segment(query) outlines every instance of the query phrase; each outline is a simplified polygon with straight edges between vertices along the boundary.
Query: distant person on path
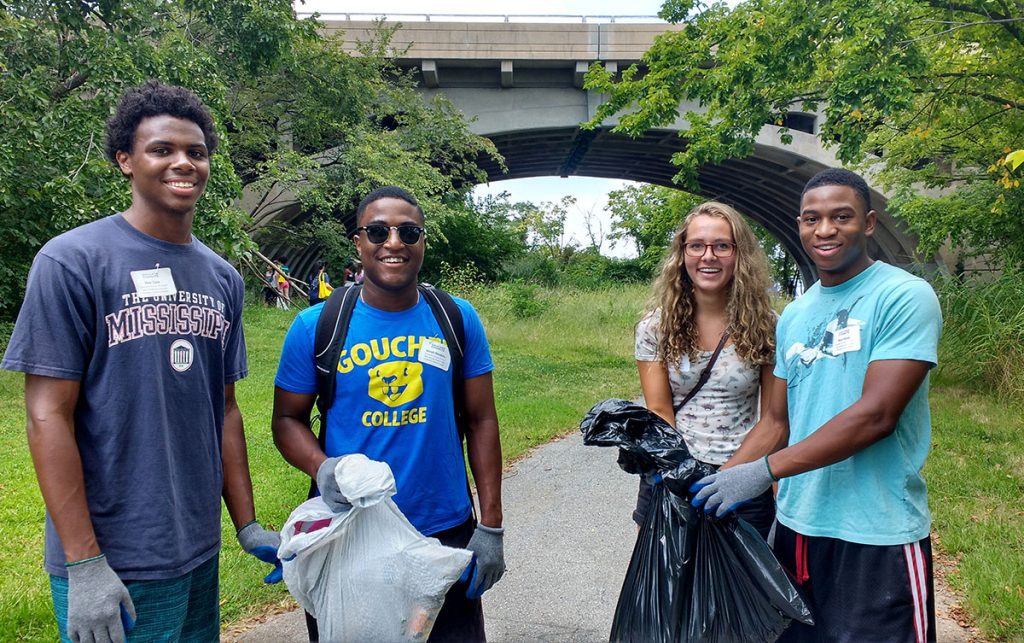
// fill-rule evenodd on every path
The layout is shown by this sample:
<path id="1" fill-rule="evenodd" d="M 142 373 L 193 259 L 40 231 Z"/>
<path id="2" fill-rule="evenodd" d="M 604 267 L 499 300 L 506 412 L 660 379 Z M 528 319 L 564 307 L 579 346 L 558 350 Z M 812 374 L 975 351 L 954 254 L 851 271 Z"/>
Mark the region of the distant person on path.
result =
<path id="1" fill-rule="evenodd" d="M 354 265 L 353 269 L 354 273 L 352 279 L 353 282 L 357 284 L 363 284 L 364 280 L 364 276 L 363 267 L 361 262 L 357 261 Z"/>
<path id="2" fill-rule="evenodd" d="M 288 279 L 289 272 L 289 268 L 287 264 L 287 257 L 280 257 L 277 262 L 276 283 L 279 296 L 278 299 L 278 307 L 288 311 L 290 305 L 290 283 Z"/>
<path id="3" fill-rule="evenodd" d="M 474 519 L 453 395 L 453 366 L 449 346 L 438 341 L 445 335 L 417 283 L 425 252 L 424 213 L 412 195 L 397 187 L 383 187 L 368 194 L 357 207 L 354 241 L 365 271 L 365 283 L 356 302 L 337 369 L 335 402 L 327 416 L 323 448 L 310 428 L 310 414 L 318 392 L 314 337 L 323 306 L 300 312 L 286 336 L 276 380 L 272 426 L 277 446 L 286 460 L 316 481 L 325 503 L 337 512 L 349 507 L 333 476 L 340 457 L 355 452 L 389 464 L 396 477 L 398 507 L 421 533 L 437 538 L 445 545 L 470 549 L 475 555 L 475 573 L 469 584 L 458 582 L 450 589 L 430 635 L 430 641 L 472 642 L 485 640 L 480 595 L 501 578 L 504 568 L 501 486 L 502 457 L 492 383 L 493 364 L 483 327 L 475 310 L 465 300 L 453 298 L 462 317 L 465 339 L 461 372 L 469 462 L 479 499 L 480 523 Z M 311 640 L 317 640 L 316 622 L 308 619 Z"/>
<path id="4" fill-rule="evenodd" d="M 263 285 L 261 291 L 263 297 L 263 301 L 266 306 L 274 306 L 278 298 L 278 292 L 276 286 L 276 273 L 273 268 L 268 267 L 263 276 Z"/>
<path id="5" fill-rule="evenodd" d="M 136 622 L 130 640 L 219 640 L 218 555 L 221 545 L 221 501 L 223 497 L 243 548 L 264 560 L 275 562 L 279 536 L 256 523 L 241 414 L 235 400 L 234 383 L 247 374 L 242 319 L 244 284 L 236 270 L 191 235 L 196 204 L 206 185 L 217 140 L 209 110 L 188 90 L 151 81 L 124 94 L 107 126 L 107 156 L 131 182 L 132 202 L 126 211 L 89 223 L 50 240 L 37 254 L 29 275 L 25 299 L 2 364 L 3 369 L 24 372 L 28 442 L 46 509 L 45 568 L 48 572 L 59 633 L 63 641 L 124 641 L 123 619 Z"/>
<path id="6" fill-rule="evenodd" d="M 326 299 L 322 291 L 327 290 L 329 295 L 330 279 L 326 269 L 326 262 L 320 260 L 317 264 L 317 269 L 311 273 L 308 282 L 309 294 L 309 303 L 311 306 L 317 304 Z M 322 288 L 320 284 L 325 284 L 327 288 Z"/>
<path id="7" fill-rule="evenodd" d="M 646 406 L 680 432 L 693 458 L 716 467 L 729 467 L 731 457 L 759 418 L 759 392 L 773 381 L 775 315 L 768 296 L 769 278 L 767 259 L 748 224 L 736 210 L 722 203 L 708 202 L 693 208 L 678 228 L 654 288 L 649 309 L 637 326 L 635 354 Z M 774 519 L 774 498 L 767 488 L 756 500 L 743 507 L 739 513 L 766 538 Z M 642 525 L 650 504 L 651 486 L 641 479 L 634 520 Z M 701 375 L 714 357 L 704 384 L 700 385 Z"/>
<path id="8" fill-rule="evenodd" d="M 748 437 L 735 457 L 745 463 L 700 480 L 694 503 L 722 515 L 780 480 L 774 549 L 779 559 L 801 585 L 816 622 L 815 627 L 794 623 L 779 641 L 908 642 L 936 641 L 929 513 L 926 486 L 921 474 L 930 444 L 927 374 L 936 364 L 942 317 L 937 299 L 928 282 L 868 256 L 868 240 L 875 230 L 877 213 L 871 208 L 869 187 L 860 176 L 843 169 L 830 169 L 813 176 L 804 188 L 796 224 L 804 249 L 817 267 L 821 279 L 784 310 L 777 328 L 777 355 L 769 413 L 776 421 L 758 426 Z"/>

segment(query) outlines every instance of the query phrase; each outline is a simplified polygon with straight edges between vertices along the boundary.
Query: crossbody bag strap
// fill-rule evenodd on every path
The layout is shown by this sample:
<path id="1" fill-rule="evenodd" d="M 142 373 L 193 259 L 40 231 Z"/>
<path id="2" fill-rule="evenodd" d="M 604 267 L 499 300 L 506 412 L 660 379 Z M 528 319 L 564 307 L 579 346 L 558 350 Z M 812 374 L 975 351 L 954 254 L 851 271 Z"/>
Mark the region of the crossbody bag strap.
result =
<path id="1" fill-rule="evenodd" d="M 706 383 L 710 377 L 713 367 L 726 343 L 730 333 L 727 329 L 723 334 L 715 350 L 711 356 L 708 363 L 700 374 L 697 382 L 680 404 L 674 406 L 674 412 L 677 414 L 700 390 Z"/>

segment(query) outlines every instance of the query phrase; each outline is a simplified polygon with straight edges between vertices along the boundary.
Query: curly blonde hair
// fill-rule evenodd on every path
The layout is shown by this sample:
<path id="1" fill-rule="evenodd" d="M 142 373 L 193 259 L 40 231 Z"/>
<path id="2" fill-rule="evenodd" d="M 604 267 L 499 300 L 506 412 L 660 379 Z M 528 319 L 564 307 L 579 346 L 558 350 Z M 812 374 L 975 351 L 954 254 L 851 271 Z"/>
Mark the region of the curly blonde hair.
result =
<path id="1" fill-rule="evenodd" d="M 655 280 L 647 314 L 660 313 L 660 335 L 657 350 L 660 359 L 667 364 L 676 362 L 686 355 L 692 361 L 696 360 L 699 350 L 693 286 L 684 264 L 684 248 L 688 226 L 696 216 L 709 216 L 724 219 L 729 223 L 736 246 L 736 265 L 729 291 L 727 309 L 727 325 L 737 354 L 748 363 L 760 366 L 772 364 L 775 358 L 775 329 L 777 317 L 771 305 L 768 293 L 770 283 L 767 259 L 753 232 L 740 213 L 728 205 L 714 201 L 701 204 L 689 212 L 675 232 L 669 252 L 662 262 L 659 275 Z"/>

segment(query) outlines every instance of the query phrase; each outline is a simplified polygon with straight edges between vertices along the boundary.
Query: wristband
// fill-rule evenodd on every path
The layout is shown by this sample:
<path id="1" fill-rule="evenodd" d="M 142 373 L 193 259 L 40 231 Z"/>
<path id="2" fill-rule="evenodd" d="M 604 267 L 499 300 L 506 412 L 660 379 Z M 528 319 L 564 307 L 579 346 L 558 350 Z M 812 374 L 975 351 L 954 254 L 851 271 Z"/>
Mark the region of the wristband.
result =
<path id="1" fill-rule="evenodd" d="M 764 458 L 764 462 L 769 475 L 773 481 L 778 482 L 780 479 L 772 471 L 769 462 L 767 454 Z"/>
<path id="2" fill-rule="evenodd" d="M 105 554 L 101 554 L 96 556 L 72 562 L 66 562 L 64 567 L 68 568 L 92 562 L 100 559 L 105 558 Z"/>
<path id="3" fill-rule="evenodd" d="M 248 527 L 253 524 L 257 524 L 259 522 L 255 519 L 253 519 L 245 524 L 236 531 L 236 536 L 242 532 L 240 531 L 242 531 Z"/>

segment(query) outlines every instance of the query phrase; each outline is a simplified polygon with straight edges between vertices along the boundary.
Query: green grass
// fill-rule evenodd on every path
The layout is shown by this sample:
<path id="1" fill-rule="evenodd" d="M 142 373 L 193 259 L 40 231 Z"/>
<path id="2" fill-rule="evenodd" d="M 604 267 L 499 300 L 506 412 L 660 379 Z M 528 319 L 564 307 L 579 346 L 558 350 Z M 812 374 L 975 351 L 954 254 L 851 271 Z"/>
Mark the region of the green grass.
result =
<path id="1" fill-rule="evenodd" d="M 572 431 L 593 402 L 609 397 L 632 397 L 639 392 L 632 354 L 633 328 L 647 291 L 643 286 L 621 286 L 598 292 L 578 292 L 515 287 L 471 290 L 468 295 L 483 317 L 496 365 L 494 376 L 505 460 L 510 461 L 559 434 Z M 1024 629 L 1024 473 L 1023 404 L 942 381 L 932 391 L 934 444 L 926 469 L 935 526 L 943 549 L 959 562 L 950 582 L 966 596 L 966 606 L 988 638 L 1021 642 Z M 0 371 L 0 494 L 0 566 L 5 572 L 0 578 L 0 640 L 55 640 L 46 574 L 41 569 L 43 508 L 25 441 L 21 375 Z M 273 378 L 284 333 L 296 312 L 251 308 L 245 311 L 250 373 L 236 388 L 244 416 L 258 517 L 278 528 L 294 506 L 304 499 L 308 481 L 282 461 L 271 440 L 270 415 Z M 221 564 L 222 619 L 226 626 L 290 601 L 283 586 L 268 587 L 259 582 L 267 567 L 241 552 L 225 512 Z"/>
<path id="2" fill-rule="evenodd" d="M 924 475 L 928 483 L 934 530 L 938 532 L 942 550 L 957 561 L 957 571 L 948 578 L 952 585 L 966 596 L 966 608 L 975 618 L 980 629 L 994 640 L 1024 641 L 1024 481 L 1024 404 L 997 399 L 990 394 L 969 391 L 961 386 L 934 386 L 931 396 L 933 443 Z"/>

